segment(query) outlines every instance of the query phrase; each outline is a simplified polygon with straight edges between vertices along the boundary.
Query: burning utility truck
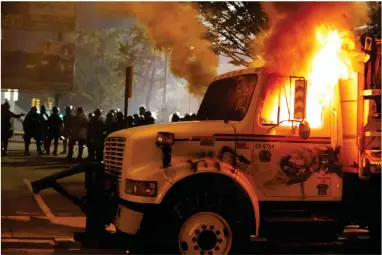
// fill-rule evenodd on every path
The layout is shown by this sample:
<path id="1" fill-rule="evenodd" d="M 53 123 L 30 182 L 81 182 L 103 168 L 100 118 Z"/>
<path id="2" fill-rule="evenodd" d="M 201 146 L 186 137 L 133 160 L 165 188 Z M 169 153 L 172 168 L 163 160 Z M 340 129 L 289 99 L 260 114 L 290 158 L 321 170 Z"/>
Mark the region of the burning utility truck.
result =
<path id="1" fill-rule="evenodd" d="M 153 125 L 117 131 L 108 136 L 105 142 L 104 161 L 100 166 L 102 172 L 98 188 L 99 198 L 93 198 L 93 212 L 88 214 L 88 231 L 94 233 L 90 218 L 102 220 L 102 227 L 111 223 L 115 225 L 118 233 L 125 234 L 127 240 L 140 239 L 147 245 L 153 241 L 158 247 L 173 247 L 183 254 L 226 254 L 240 249 L 252 238 L 273 238 L 290 235 L 294 232 L 303 236 L 318 233 L 329 238 L 341 232 L 346 224 L 363 221 L 373 236 L 380 236 L 381 107 L 380 103 L 380 41 L 365 33 L 361 38 L 363 53 L 351 65 L 326 46 L 314 57 L 312 72 L 307 76 L 273 73 L 266 68 L 248 69 L 226 73 L 215 78 L 209 86 L 197 114 L 198 121 Z M 35 191 L 41 190 L 36 182 Z"/>

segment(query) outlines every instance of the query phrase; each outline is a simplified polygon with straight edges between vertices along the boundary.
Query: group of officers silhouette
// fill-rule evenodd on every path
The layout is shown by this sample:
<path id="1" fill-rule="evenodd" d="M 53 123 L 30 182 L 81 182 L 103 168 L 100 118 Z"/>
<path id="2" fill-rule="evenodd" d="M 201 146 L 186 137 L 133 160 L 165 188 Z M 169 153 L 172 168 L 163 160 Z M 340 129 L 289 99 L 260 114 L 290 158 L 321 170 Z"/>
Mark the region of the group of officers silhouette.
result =
<path id="1" fill-rule="evenodd" d="M 78 144 L 78 151 L 77 158 L 82 159 L 85 144 L 88 149 L 88 159 L 91 160 L 101 161 L 103 157 L 103 152 L 104 140 L 106 136 L 115 131 L 126 128 L 143 125 L 154 124 L 155 120 L 149 111 L 146 111 L 145 107 L 140 107 L 139 114 L 125 118 L 124 114 L 118 109 L 109 111 L 106 115 L 105 121 L 102 115 L 102 110 L 98 109 L 86 116 L 83 107 L 78 107 L 73 115 L 73 107 L 68 105 L 65 109 L 65 114 L 62 116 L 58 107 L 53 107 L 50 115 L 43 104 L 39 109 L 33 106 L 26 116 L 23 122 L 24 136 L 24 155 L 30 155 L 29 149 L 32 137 L 36 142 L 36 147 L 38 155 L 51 154 L 51 146 L 53 142 L 53 155 L 57 156 L 59 140 L 63 139 L 63 150 L 60 154 L 67 154 L 68 160 L 73 158 L 75 145 Z M 7 156 L 8 140 L 13 134 L 11 122 L 12 118 L 20 118 L 26 114 L 16 114 L 11 111 L 9 103 L 5 102 L 2 106 L 2 156 Z"/>

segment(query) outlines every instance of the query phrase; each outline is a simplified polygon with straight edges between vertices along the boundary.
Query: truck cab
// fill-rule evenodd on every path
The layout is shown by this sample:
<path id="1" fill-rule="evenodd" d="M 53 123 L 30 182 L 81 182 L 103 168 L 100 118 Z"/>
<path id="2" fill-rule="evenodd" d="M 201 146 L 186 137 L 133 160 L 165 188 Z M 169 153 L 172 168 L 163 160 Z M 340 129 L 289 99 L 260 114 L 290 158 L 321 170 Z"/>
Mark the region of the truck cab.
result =
<path id="1" fill-rule="evenodd" d="M 344 172 L 355 172 L 358 179 L 368 179 L 372 173 L 380 175 L 380 124 L 380 113 L 368 100 L 380 96 L 380 88 L 367 89 L 365 64 L 361 63 L 358 69 L 345 80 L 335 81 L 329 88 L 306 77 L 272 73 L 267 68 L 245 69 L 217 76 L 208 87 L 199 109 L 196 121 L 191 121 L 145 126 L 118 131 L 108 136 L 105 143 L 104 165 L 106 173 L 118 178 L 119 203 L 114 222 L 118 231 L 130 235 L 157 241 L 158 246 L 172 247 L 184 254 L 226 254 L 231 251 L 237 251 L 248 241 L 250 236 L 272 238 L 282 226 L 303 235 L 314 232 L 312 226 L 323 231 L 317 233 L 329 236 L 339 233 L 345 223 L 343 213 L 351 207 L 344 207 Z"/>

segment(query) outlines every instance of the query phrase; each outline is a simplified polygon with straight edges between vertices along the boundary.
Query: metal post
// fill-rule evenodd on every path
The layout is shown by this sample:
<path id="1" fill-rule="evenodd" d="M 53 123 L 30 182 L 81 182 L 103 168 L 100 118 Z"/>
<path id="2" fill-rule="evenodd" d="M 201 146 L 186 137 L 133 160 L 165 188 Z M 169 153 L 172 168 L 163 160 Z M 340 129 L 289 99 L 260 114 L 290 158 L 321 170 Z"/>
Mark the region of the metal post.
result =
<path id="1" fill-rule="evenodd" d="M 55 94 L 55 101 L 54 105 L 58 107 L 59 107 L 59 104 L 60 94 Z M 62 42 L 63 40 L 63 35 L 61 31 L 59 31 L 57 37 L 58 42 Z"/>
<path id="2" fill-rule="evenodd" d="M 54 105 L 58 107 L 59 107 L 59 104 L 60 94 L 56 94 L 55 97 L 55 101 Z"/>
<path id="3" fill-rule="evenodd" d="M 133 72 L 133 68 L 134 67 L 130 66 L 126 68 L 126 74 L 125 87 L 125 91 L 124 108 L 125 122 L 125 126 L 127 129 L 127 124 L 128 106 L 128 99 L 131 98 L 132 94 L 132 88 Z"/>
<path id="4" fill-rule="evenodd" d="M 168 49 L 166 49 L 165 52 L 165 62 L 164 71 L 163 88 L 162 108 L 163 114 L 163 118 L 165 121 L 166 117 L 164 116 L 166 112 L 166 98 L 167 86 L 167 82 L 168 64 Z"/>

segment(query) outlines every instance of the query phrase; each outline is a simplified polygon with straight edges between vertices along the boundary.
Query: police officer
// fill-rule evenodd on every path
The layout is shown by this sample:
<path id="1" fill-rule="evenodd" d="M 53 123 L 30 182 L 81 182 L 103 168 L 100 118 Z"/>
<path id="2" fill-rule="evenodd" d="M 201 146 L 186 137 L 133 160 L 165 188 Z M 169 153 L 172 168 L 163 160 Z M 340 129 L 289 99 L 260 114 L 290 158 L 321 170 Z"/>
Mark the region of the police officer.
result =
<path id="1" fill-rule="evenodd" d="M 179 122 L 180 120 L 180 119 L 177 113 L 174 113 L 172 117 L 171 122 Z"/>
<path id="2" fill-rule="evenodd" d="M 32 138 L 36 141 L 36 144 L 38 155 L 42 155 L 43 154 L 41 149 L 42 129 L 42 119 L 40 115 L 37 111 L 37 107 L 32 107 L 29 113 L 27 114 L 23 123 L 24 135 L 24 144 L 25 146 L 24 155 L 30 155 L 29 150 L 30 143 Z"/>
<path id="3" fill-rule="evenodd" d="M 53 155 L 57 157 L 57 152 L 60 135 L 61 131 L 63 127 L 63 121 L 59 115 L 59 111 L 60 111 L 58 107 L 53 107 L 52 112 L 53 110 L 53 114 L 49 117 L 48 122 L 49 133 L 48 136 L 48 141 L 49 143 L 46 152 L 48 156 L 50 153 L 50 147 L 53 140 L 54 140 L 54 146 Z"/>
<path id="4" fill-rule="evenodd" d="M 106 136 L 115 131 L 114 129 L 115 127 L 114 120 L 114 116 L 112 112 L 109 112 L 106 116 L 105 126 L 106 130 Z"/>
<path id="5" fill-rule="evenodd" d="M 152 113 L 150 111 L 146 111 L 144 114 L 144 121 L 145 125 L 155 124 L 155 120 L 152 116 Z"/>
<path id="6" fill-rule="evenodd" d="M 5 103 L 1 105 L 1 134 L 2 152 L 2 156 L 5 156 L 9 154 L 7 154 L 8 142 L 9 138 L 12 136 L 13 132 L 12 128 L 11 119 L 12 117 L 17 119 L 26 114 L 23 113 L 19 114 L 15 114 L 11 111 L 10 110 L 10 106 L 8 102 L 5 102 Z"/>
<path id="7" fill-rule="evenodd" d="M 91 120 L 95 117 L 94 113 L 90 112 L 88 115 L 88 121 L 91 122 Z"/>
<path id="8" fill-rule="evenodd" d="M 129 115 L 127 118 L 127 128 L 135 127 L 134 126 L 134 118 L 133 117 Z"/>
<path id="9" fill-rule="evenodd" d="M 71 135 L 72 129 L 72 124 L 73 118 L 72 111 L 73 107 L 69 105 L 65 109 L 65 114 L 63 118 L 63 123 L 64 125 L 62 134 L 63 138 L 63 152 L 62 150 L 61 154 L 66 154 L 67 152 L 67 148 L 69 139 Z"/>
<path id="10" fill-rule="evenodd" d="M 104 138 L 105 126 L 104 121 L 102 115 L 102 110 L 98 109 L 94 111 L 94 118 L 90 121 L 88 122 L 90 123 L 88 132 L 89 134 L 88 146 L 89 152 L 89 160 L 93 161 L 94 160 L 98 161 L 102 161 L 103 156 Z"/>
<path id="11" fill-rule="evenodd" d="M 115 127 L 115 131 L 121 130 L 125 128 L 125 122 L 124 113 L 119 111 L 120 112 L 117 112 Z"/>
<path id="12" fill-rule="evenodd" d="M 84 108 L 80 107 L 76 109 L 76 114 L 73 118 L 72 127 L 72 133 L 69 142 L 69 148 L 67 158 L 71 160 L 73 156 L 74 146 L 78 141 L 78 154 L 77 158 L 81 160 L 82 157 L 84 146 L 86 143 L 87 137 L 88 121 L 84 113 Z"/>
<path id="13" fill-rule="evenodd" d="M 47 153 L 48 150 L 49 144 L 49 133 L 48 122 L 49 116 L 45 105 L 41 105 L 40 109 L 41 123 L 41 137 L 44 149 Z"/>
<path id="14" fill-rule="evenodd" d="M 146 108 L 143 106 L 142 105 L 139 109 L 139 123 L 140 121 L 139 125 L 144 125 L 146 124 L 145 119 Z"/>
<path id="15" fill-rule="evenodd" d="M 134 114 L 133 116 L 134 122 L 134 126 L 136 127 L 141 125 L 140 120 L 140 118 L 138 114 Z"/>

